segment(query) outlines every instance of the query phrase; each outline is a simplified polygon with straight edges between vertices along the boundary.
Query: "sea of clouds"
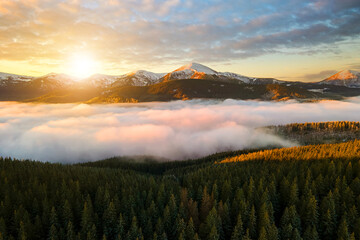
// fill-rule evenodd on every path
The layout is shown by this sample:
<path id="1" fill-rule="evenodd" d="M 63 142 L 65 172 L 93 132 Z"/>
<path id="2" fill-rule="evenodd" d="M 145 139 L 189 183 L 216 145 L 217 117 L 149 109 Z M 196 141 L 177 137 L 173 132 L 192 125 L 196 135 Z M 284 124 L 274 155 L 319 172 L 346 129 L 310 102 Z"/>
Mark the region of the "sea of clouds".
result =
<path id="1" fill-rule="evenodd" d="M 300 103 L 295 101 L 279 102 L 244 101 L 238 100 L 212 101 L 197 100 L 162 103 L 92 105 L 80 104 L 30 104 L 10 102 L 0 102 L 0 156 L 10 156 L 15 158 L 67 163 L 93 161 L 115 156 L 149 155 L 174 160 L 180 160 L 205 156 L 217 152 L 260 147 L 271 145 L 292 146 L 296 144 L 262 131 L 255 129 L 263 126 L 284 124 L 296 122 L 329 121 L 341 120 L 360 121 L 360 98 L 351 98 L 345 101 L 323 101 L 315 103 Z"/>

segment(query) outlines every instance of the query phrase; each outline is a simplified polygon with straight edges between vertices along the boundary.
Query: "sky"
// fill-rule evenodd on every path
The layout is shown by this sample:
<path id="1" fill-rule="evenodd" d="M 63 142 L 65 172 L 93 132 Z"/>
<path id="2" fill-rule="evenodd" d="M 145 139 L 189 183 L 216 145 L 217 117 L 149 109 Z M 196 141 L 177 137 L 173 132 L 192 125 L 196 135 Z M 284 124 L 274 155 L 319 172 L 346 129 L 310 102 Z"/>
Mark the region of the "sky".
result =
<path id="1" fill-rule="evenodd" d="M 37 76 L 52 72 L 73 73 L 75 68 L 86 68 L 89 73 L 100 73 L 118 75 L 140 69 L 144 69 L 155 72 L 169 72 L 189 62 L 198 62 L 219 71 L 229 71 L 253 77 L 273 77 L 284 80 L 316 81 L 321 80 L 341 70 L 347 69 L 360 70 L 360 0 L 257 0 L 251 1 L 245 0 L 87 0 L 0 0 L 0 72 Z"/>

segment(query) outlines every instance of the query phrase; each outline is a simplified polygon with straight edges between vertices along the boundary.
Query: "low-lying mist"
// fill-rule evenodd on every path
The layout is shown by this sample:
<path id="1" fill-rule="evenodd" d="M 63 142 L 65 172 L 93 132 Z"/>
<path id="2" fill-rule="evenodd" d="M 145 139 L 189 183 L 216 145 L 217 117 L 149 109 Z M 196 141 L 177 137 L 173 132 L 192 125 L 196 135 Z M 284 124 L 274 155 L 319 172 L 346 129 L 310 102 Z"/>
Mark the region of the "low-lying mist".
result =
<path id="1" fill-rule="evenodd" d="M 216 152 L 260 147 L 270 145 L 292 146 L 296 144 L 267 133 L 256 130 L 257 127 L 298 122 L 325 121 L 345 120 L 356 121 L 360 120 L 360 98 L 352 98 L 345 101 L 324 101 L 316 103 L 299 103 L 294 101 L 282 102 L 267 102 L 234 100 L 216 101 L 202 101 L 198 100 L 163 103 L 96 105 L 76 104 L 26 104 L 10 102 L 0 102 L 0 155 L 4 157 L 9 156 L 22 159 L 31 159 L 43 161 L 68 163 L 98 160 L 114 156 L 149 155 L 175 160 L 180 160 L 205 156 Z"/>

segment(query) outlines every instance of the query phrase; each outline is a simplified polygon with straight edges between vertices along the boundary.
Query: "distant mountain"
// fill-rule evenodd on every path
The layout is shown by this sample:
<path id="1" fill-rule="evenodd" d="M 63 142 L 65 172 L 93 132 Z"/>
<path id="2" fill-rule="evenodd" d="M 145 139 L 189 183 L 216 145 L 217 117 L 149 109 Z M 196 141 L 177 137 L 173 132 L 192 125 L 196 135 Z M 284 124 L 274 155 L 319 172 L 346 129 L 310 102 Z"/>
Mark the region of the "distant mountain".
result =
<path id="1" fill-rule="evenodd" d="M 44 76 L 38 77 L 33 77 L 17 75 L 13 74 L 1 73 L 0 76 L 0 100 L 22 100 L 39 96 L 43 95 L 52 91 L 73 87 L 76 81 L 71 77 L 65 74 L 61 74 L 51 73 Z"/>
<path id="2" fill-rule="evenodd" d="M 213 80 L 225 82 L 241 84 L 245 83 L 252 84 L 282 84 L 287 82 L 279 80 L 272 78 L 260 78 L 250 77 L 234 73 L 228 72 L 218 72 L 208 67 L 198 63 L 190 63 L 179 68 L 165 75 L 159 80 L 162 82 L 183 79 L 200 79 Z"/>
<path id="3" fill-rule="evenodd" d="M 2 87 L 12 85 L 18 83 L 22 83 L 30 81 L 33 79 L 34 79 L 34 77 L 19 75 L 6 73 L 0 72 L 0 87 Z"/>
<path id="4" fill-rule="evenodd" d="M 162 82 L 184 79 L 202 79 L 241 84 L 245 83 L 254 84 L 272 84 L 276 83 L 281 84 L 286 82 L 270 78 L 257 78 L 249 77 L 234 73 L 228 72 L 219 72 L 198 63 L 190 63 L 179 68 L 169 73 L 155 73 L 144 70 L 140 70 L 117 76 L 100 74 L 95 74 L 84 79 L 80 79 L 64 74 L 52 73 L 39 77 L 22 76 L 20 75 L 4 73 L 0 73 L 0 88 L 14 85 L 21 86 L 36 86 L 42 90 L 54 90 L 65 87 L 94 88 L 101 88 L 103 89 L 111 87 L 130 86 L 147 86 Z"/>
<path id="5" fill-rule="evenodd" d="M 182 79 L 201 79 L 214 80 L 218 80 L 226 82 L 241 83 L 250 83 L 254 78 L 247 77 L 239 74 L 226 72 L 218 72 L 210 68 L 205 66 L 198 63 L 190 63 L 179 68 L 163 76 L 161 80 L 163 82 Z"/>
<path id="6" fill-rule="evenodd" d="M 146 86 L 158 83 L 159 82 L 161 77 L 162 77 L 166 74 L 164 73 L 155 73 L 144 70 L 138 70 L 133 72 L 119 76 L 117 81 L 113 83 L 113 87 L 120 86 Z"/>
<path id="7" fill-rule="evenodd" d="M 343 86 L 353 88 L 359 88 L 360 86 L 360 72 L 355 71 L 351 70 L 343 70 L 329 77 L 324 80 L 319 82 L 319 84 L 326 84 L 330 85 Z"/>
<path id="8" fill-rule="evenodd" d="M 119 78 L 119 76 L 115 76 L 102 74 L 95 74 L 91 76 L 81 80 L 78 84 L 83 85 L 89 87 L 104 88 L 111 87 L 113 83 L 117 81 Z"/>
<path id="9" fill-rule="evenodd" d="M 139 70 L 127 74 L 116 76 L 100 74 L 95 74 L 87 78 L 80 81 L 80 83 L 84 85 L 97 87 L 104 88 L 110 87 L 129 86 L 147 86 L 153 84 L 158 83 L 160 78 L 166 74 L 162 73 L 155 73 L 143 70 Z"/>
<path id="10" fill-rule="evenodd" d="M 29 81 L 29 86 L 38 88 L 42 90 L 55 90 L 61 88 L 67 88 L 72 86 L 75 85 L 76 81 L 74 78 L 68 75 L 64 74 L 51 73 L 44 76 L 34 78 Z"/>
<path id="11" fill-rule="evenodd" d="M 282 81 L 274 78 L 255 78 L 229 72 L 220 72 L 198 63 L 190 63 L 167 73 L 155 73 L 144 70 L 135 71 L 127 74 L 115 76 L 100 74 L 95 74 L 82 80 L 65 74 L 52 73 L 39 77 L 33 77 L 4 73 L 0 73 L 0 100 L 32 101 L 57 103 L 70 102 L 133 102 L 156 101 L 167 101 L 177 99 L 210 98 L 222 98 L 275 100 L 298 99 L 340 99 L 344 97 L 360 95 L 360 73 L 349 70 L 340 72 L 322 81 L 315 83 L 293 82 Z"/>

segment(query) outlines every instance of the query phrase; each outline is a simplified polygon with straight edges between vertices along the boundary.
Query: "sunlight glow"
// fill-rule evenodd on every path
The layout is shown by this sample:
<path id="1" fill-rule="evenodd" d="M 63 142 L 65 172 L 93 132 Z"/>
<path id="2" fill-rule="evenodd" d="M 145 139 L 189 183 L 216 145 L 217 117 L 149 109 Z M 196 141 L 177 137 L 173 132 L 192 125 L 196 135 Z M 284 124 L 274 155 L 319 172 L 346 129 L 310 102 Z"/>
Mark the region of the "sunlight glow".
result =
<path id="1" fill-rule="evenodd" d="M 96 62 L 90 54 L 78 53 L 79 54 L 75 54 L 70 58 L 69 63 L 68 69 L 67 73 L 80 79 L 88 77 L 96 73 L 98 67 Z"/>

